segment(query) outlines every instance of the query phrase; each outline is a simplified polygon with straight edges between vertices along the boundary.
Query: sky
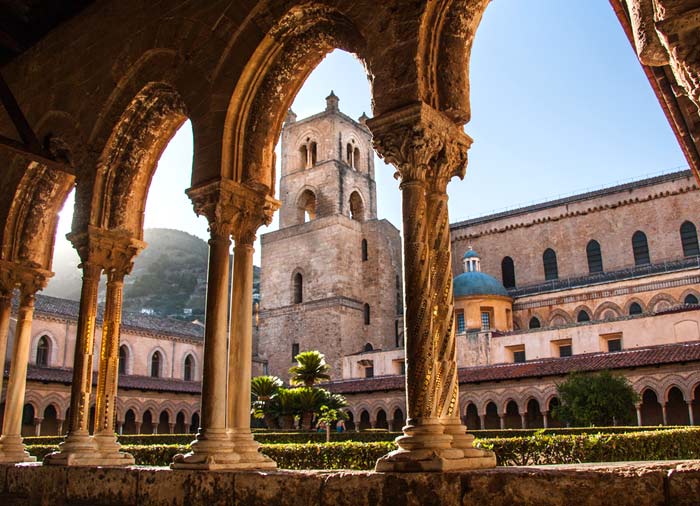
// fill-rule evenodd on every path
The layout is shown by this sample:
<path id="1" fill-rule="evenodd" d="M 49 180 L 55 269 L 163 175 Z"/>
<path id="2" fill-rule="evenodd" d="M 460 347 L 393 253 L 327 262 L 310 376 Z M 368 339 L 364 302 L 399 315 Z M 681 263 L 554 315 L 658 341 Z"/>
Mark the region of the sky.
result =
<path id="1" fill-rule="evenodd" d="M 607 0 L 566 1 L 558 0 L 498 0 L 489 4 L 474 41 L 470 68 L 472 118 L 464 129 L 474 140 L 464 181 L 454 180 L 448 185 L 450 218 L 452 222 L 649 176 L 686 168 L 687 163 L 635 54 Z M 208 239 L 206 219 L 196 217 L 184 190 L 189 186 L 192 160 L 192 132 L 188 121 L 172 139 L 160 161 L 149 191 L 144 227 L 177 228 Z M 300 119 L 322 111 L 331 88 L 340 99 L 340 110 L 356 119 L 364 112 L 372 116 L 369 85 L 361 63 L 347 52 L 334 51 L 313 71 L 291 106 Z M 375 159 L 379 215 L 401 228 L 401 199 L 393 169 Z M 63 240 L 70 227 L 73 202 L 70 196 L 61 214 L 57 240 Z M 260 228 L 259 234 L 277 229 L 277 216 L 269 228 Z M 255 261 L 259 266 L 260 252 L 256 246 Z"/>

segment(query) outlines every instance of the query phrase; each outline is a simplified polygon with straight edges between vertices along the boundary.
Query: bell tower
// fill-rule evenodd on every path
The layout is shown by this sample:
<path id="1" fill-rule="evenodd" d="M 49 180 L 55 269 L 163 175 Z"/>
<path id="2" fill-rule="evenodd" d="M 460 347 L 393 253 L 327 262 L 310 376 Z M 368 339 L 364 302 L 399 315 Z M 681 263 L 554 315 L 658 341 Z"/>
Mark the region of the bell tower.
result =
<path id="1" fill-rule="evenodd" d="M 262 253 L 258 342 L 259 358 L 267 361 L 267 372 L 286 379 L 295 355 L 301 351 L 317 350 L 325 354 L 334 379 L 341 378 L 343 357 L 369 349 L 389 349 L 402 345 L 402 306 L 401 244 L 399 232 L 390 222 L 377 218 L 376 191 L 371 133 L 364 123 L 368 119 L 364 114 L 356 121 L 340 111 L 338 98 L 331 90 L 324 111 L 300 120 L 290 109 L 281 133 L 280 230 L 261 236 Z"/>
<path id="2" fill-rule="evenodd" d="M 280 212 L 280 228 L 297 225 L 313 219 L 339 214 L 361 221 L 376 219 L 376 190 L 374 176 L 374 159 L 371 141 L 371 133 L 364 123 L 367 118 L 364 114 L 356 121 L 339 111 L 339 99 L 332 91 L 326 99 L 325 111 L 299 121 L 293 111 L 289 110 L 281 135 L 281 169 L 280 198 L 282 205 Z"/>

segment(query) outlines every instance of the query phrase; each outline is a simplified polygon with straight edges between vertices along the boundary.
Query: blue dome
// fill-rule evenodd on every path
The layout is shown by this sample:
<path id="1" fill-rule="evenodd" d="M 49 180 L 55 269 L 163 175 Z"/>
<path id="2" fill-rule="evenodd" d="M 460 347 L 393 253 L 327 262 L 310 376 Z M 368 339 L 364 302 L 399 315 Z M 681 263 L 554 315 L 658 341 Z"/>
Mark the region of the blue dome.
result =
<path id="1" fill-rule="evenodd" d="M 488 295 L 509 296 L 508 292 L 502 284 L 495 278 L 485 273 L 476 271 L 462 273 L 453 279 L 454 296 L 458 297 L 476 295 Z"/>
<path id="2" fill-rule="evenodd" d="M 470 249 L 468 250 L 467 250 L 463 257 L 463 259 L 472 258 L 477 257 L 475 258 L 479 258 L 479 256 L 477 252 L 471 249 Z"/>

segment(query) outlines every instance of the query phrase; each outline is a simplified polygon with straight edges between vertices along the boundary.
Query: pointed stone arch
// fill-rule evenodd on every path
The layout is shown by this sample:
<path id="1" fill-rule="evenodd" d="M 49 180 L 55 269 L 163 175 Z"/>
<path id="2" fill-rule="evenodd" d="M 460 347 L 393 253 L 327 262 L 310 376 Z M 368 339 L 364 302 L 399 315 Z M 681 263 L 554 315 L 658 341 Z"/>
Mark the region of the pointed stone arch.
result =
<path id="1" fill-rule="evenodd" d="M 338 9 L 328 6 L 313 3 L 294 7 L 279 16 L 262 38 L 248 61 L 231 93 L 224 124 L 221 154 L 221 177 L 239 182 L 248 182 L 264 190 L 270 197 L 275 195 L 275 161 L 274 146 L 289 108 L 295 96 L 308 76 L 328 52 L 337 48 L 356 54 L 368 67 L 371 63 L 366 59 L 365 48 L 366 44 L 361 31 L 352 19 Z"/>

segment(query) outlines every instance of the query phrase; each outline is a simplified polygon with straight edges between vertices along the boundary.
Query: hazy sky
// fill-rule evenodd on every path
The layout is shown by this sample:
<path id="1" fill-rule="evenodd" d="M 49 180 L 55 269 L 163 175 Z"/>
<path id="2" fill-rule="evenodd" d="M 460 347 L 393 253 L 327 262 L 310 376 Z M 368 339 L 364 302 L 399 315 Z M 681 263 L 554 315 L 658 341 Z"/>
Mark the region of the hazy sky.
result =
<path id="1" fill-rule="evenodd" d="M 489 5 L 474 42 L 470 70 L 472 119 L 464 128 L 474 139 L 465 181 L 454 180 L 449 186 L 451 222 L 525 204 L 688 166 L 659 104 L 612 9 L 607 0 L 566 1 L 558 0 L 497 0 Z M 207 239 L 206 221 L 196 217 L 184 192 L 190 181 L 192 150 L 192 131 L 188 122 L 175 136 L 162 157 L 150 188 L 145 221 L 146 227 L 179 228 Z M 340 99 L 340 110 L 357 119 L 364 111 L 371 116 L 370 91 L 362 65 L 351 55 L 335 50 L 316 68 L 296 98 L 293 107 L 300 119 L 325 109 L 325 98 L 332 88 Z M 378 215 L 401 227 L 400 196 L 393 169 L 377 160 Z M 69 231 L 72 197 L 60 217 L 59 240 Z M 268 230 L 277 229 L 276 219 Z M 256 265 L 260 257 L 256 247 Z"/>

